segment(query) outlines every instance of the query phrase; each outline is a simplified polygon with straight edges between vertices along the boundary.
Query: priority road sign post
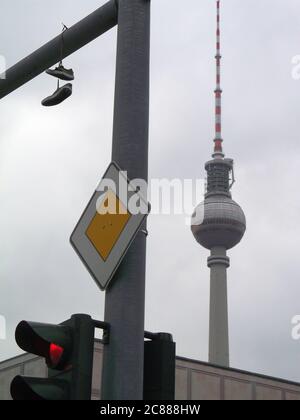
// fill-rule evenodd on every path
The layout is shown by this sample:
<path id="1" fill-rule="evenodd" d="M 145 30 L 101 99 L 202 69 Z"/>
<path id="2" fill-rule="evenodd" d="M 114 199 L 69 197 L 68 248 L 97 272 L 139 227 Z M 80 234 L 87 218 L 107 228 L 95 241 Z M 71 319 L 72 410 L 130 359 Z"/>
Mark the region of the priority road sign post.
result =
<path id="1" fill-rule="evenodd" d="M 112 279 L 118 267 L 148 214 L 150 209 L 150 205 L 143 196 L 141 192 L 129 180 L 124 172 L 120 169 L 116 163 L 112 162 L 109 166 L 104 176 L 83 213 L 70 238 L 71 243 L 77 253 L 87 268 L 101 290 L 105 290 Z M 135 208 L 129 203 L 136 203 L 139 202 L 139 208 Z"/>
<path id="2" fill-rule="evenodd" d="M 149 115 L 149 68 L 150 46 L 150 0 L 118 0 L 118 35 L 115 96 L 112 160 L 118 163 L 121 168 L 127 170 L 130 179 L 137 179 L 148 180 L 148 137 Z M 102 399 L 111 400 L 143 400 L 144 338 L 145 288 L 146 246 L 146 236 L 139 232 L 115 274 L 114 280 L 106 291 L 104 320 L 111 326 L 109 344 L 104 346 L 102 383 Z M 142 230 L 146 229 L 145 223 Z"/>

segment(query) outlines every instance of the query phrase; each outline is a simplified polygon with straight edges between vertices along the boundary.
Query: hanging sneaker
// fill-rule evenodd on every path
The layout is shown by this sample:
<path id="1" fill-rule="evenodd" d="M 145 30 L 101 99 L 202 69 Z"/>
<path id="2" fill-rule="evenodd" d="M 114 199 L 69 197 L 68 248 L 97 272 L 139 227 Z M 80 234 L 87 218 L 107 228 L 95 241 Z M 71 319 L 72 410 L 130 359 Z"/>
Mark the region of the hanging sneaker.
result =
<path id="1" fill-rule="evenodd" d="M 72 85 L 73 84 L 69 83 L 59 88 L 51 95 L 43 100 L 42 103 L 43 106 L 54 106 L 59 104 L 65 100 L 70 96 L 72 95 Z"/>
<path id="2" fill-rule="evenodd" d="M 60 65 L 54 69 L 50 69 L 46 70 L 46 73 L 50 75 L 66 81 L 70 81 L 74 80 L 74 73 L 72 69 L 65 69 L 63 65 Z"/>

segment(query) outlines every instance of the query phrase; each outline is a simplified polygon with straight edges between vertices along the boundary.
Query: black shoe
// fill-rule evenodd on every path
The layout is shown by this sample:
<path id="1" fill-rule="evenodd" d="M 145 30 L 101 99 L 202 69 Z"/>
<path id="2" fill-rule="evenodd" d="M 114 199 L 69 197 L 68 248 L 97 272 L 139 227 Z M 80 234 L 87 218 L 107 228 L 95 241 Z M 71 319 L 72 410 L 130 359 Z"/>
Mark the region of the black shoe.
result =
<path id="1" fill-rule="evenodd" d="M 72 69 L 65 69 L 63 65 L 60 65 L 53 70 L 51 69 L 46 70 L 46 73 L 50 75 L 66 81 L 70 81 L 74 80 L 74 73 Z"/>
<path id="2" fill-rule="evenodd" d="M 42 101 L 42 105 L 45 106 L 54 106 L 59 104 L 72 95 L 72 84 L 69 83 L 59 88 L 50 96 L 46 98 Z"/>

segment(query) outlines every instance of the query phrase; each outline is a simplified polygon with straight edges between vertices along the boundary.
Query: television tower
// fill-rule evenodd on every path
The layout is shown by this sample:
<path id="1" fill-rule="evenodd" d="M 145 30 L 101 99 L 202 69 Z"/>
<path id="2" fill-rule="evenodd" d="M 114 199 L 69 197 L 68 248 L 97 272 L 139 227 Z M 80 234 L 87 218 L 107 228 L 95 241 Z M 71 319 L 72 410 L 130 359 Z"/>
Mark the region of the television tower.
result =
<path id="1" fill-rule="evenodd" d="M 220 12 L 220 0 L 217 0 L 217 26 L 216 57 L 215 122 L 215 133 L 213 159 L 205 163 L 207 174 L 207 184 L 204 202 L 197 206 L 192 218 L 192 232 L 198 243 L 211 251 L 211 255 L 208 259 L 208 266 L 210 270 L 210 307 L 209 330 L 209 362 L 220 366 L 229 367 L 229 341 L 227 287 L 227 269 L 230 265 L 230 261 L 226 251 L 232 248 L 241 241 L 246 229 L 246 220 L 242 209 L 232 198 L 230 190 L 234 182 L 233 160 L 226 158 L 223 152 L 221 129 L 221 100 L 222 96 L 221 83 Z"/>

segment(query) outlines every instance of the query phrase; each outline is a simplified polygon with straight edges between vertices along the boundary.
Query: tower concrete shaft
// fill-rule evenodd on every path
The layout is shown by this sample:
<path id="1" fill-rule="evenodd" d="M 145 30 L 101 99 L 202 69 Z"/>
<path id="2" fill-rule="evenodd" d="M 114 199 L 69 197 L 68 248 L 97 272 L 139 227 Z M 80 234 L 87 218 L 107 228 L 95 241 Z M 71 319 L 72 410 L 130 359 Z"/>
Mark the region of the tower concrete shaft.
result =
<path id="1" fill-rule="evenodd" d="M 208 259 L 208 266 L 210 269 L 210 307 L 209 330 L 209 362 L 220 366 L 229 367 L 229 339 L 228 316 L 227 285 L 227 269 L 230 264 L 229 258 L 226 255 L 226 247 L 215 247 L 211 249 L 211 255 Z"/>

